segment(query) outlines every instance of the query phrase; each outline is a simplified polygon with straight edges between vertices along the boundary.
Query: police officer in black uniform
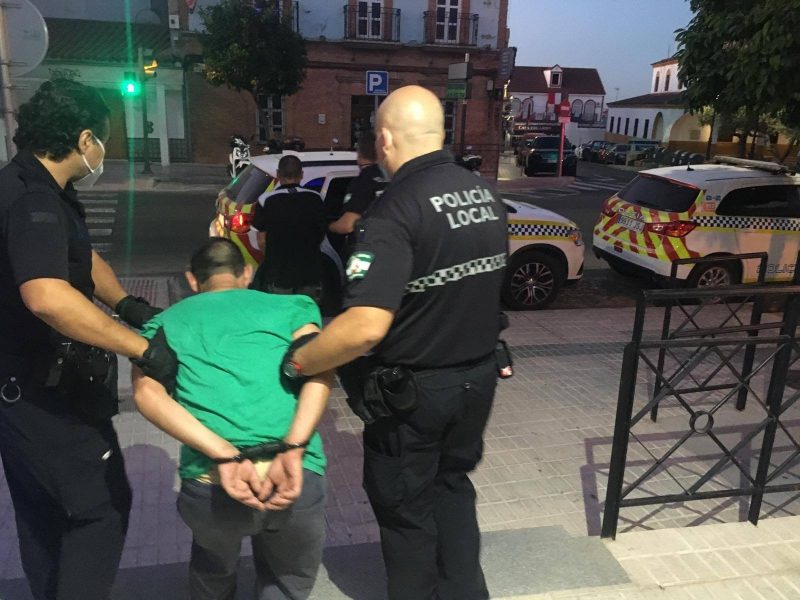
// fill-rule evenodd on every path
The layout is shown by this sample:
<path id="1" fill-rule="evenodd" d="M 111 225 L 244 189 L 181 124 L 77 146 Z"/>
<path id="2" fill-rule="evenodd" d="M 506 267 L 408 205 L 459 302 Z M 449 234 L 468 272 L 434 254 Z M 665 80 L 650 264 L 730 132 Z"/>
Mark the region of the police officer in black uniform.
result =
<path id="1" fill-rule="evenodd" d="M 364 485 L 379 523 L 390 598 L 394 600 L 468 600 L 489 598 L 479 560 L 480 537 L 475 512 L 475 492 L 468 475 L 482 457 L 482 436 L 492 405 L 498 373 L 494 352 L 499 336 L 500 293 L 507 250 L 505 211 L 498 194 L 484 179 L 454 164 L 453 155 L 443 150 L 444 120 L 439 100 L 423 87 L 409 86 L 391 93 L 379 110 L 376 142 L 380 162 L 392 179 L 363 222 L 359 240 L 347 268 L 348 285 L 344 313 L 332 321 L 320 335 L 285 357 L 284 374 L 298 378 L 336 367 L 374 350 L 371 361 L 377 367 L 364 379 L 382 389 L 384 416 L 366 425 L 364 433 Z M 365 392 L 366 405 L 377 402 Z M 399 388 L 395 377 L 383 378 L 402 373 Z M 374 418 L 381 410 L 367 410 Z"/>
<path id="2" fill-rule="evenodd" d="M 20 151 L 0 173 L 0 452 L 15 512 L 22 564 L 35 600 L 108 600 L 121 554 L 131 505 L 131 493 L 111 416 L 117 412 L 115 353 L 139 359 L 138 363 L 166 384 L 165 372 L 175 372 L 163 336 L 151 344 L 95 307 L 93 297 L 115 309 L 130 325 L 140 326 L 157 311 L 142 300 L 126 294 L 111 268 L 91 247 L 82 209 L 72 182 L 90 184 L 101 172 L 109 130 L 109 110 L 96 90 L 72 81 L 55 80 L 46 82 L 20 110 L 15 141 Z"/>
<path id="3" fill-rule="evenodd" d="M 375 146 L 375 136 L 373 131 L 369 130 L 362 133 L 359 139 L 357 154 L 357 164 L 360 170 L 359 175 L 350 182 L 343 203 L 343 215 L 329 225 L 331 233 L 348 236 L 342 253 L 347 259 L 355 244 L 354 232 L 356 224 L 365 214 L 375 199 L 380 196 L 387 183 L 377 162 Z"/>

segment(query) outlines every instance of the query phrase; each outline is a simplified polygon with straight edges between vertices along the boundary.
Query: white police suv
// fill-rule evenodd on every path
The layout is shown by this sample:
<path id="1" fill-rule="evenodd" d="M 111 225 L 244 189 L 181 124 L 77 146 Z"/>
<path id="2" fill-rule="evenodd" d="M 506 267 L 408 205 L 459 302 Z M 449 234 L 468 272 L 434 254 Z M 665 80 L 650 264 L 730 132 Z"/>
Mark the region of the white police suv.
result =
<path id="1" fill-rule="evenodd" d="M 625 187 L 606 201 L 593 232 L 594 253 L 608 262 L 612 269 L 627 275 L 644 274 L 657 277 L 670 277 L 674 260 L 703 257 L 720 257 L 718 261 L 678 265 L 676 277 L 690 286 L 711 286 L 753 282 L 758 280 L 759 261 L 725 258 L 738 254 L 765 252 L 769 255 L 764 281 L 791 281 L 797 266 L 797 257 L 800 250 L 800 176 L 775 163 L 716 156 L 712 164 L 660 168 L 643 171 Z"/>

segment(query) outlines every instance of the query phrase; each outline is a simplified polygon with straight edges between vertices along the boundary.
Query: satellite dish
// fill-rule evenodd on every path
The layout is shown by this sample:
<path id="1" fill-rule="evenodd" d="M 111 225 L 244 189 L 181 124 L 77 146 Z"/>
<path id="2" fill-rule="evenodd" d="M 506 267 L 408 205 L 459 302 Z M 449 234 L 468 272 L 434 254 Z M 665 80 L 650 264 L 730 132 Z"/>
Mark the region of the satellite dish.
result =
<path id="1" fill-rule="evenodd" d="M 10 75 L 16 77 L 27 74 L 38 66 L 45 57 L 48 47 L 48 33 L 46 24 L 39 10 L 28 0 L 17 0 L 16 2 L 6 4 L 3 8 L 5 24 L 5 31 L 11 63 L 9 67 Z"/>

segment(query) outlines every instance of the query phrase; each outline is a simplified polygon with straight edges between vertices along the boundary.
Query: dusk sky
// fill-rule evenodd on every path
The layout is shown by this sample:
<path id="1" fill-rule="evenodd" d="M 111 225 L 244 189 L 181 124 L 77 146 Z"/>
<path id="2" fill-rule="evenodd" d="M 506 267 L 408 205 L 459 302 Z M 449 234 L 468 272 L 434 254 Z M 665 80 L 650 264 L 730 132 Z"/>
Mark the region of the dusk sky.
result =
<path id="1" fill-rule="evenodd" d="M 687 0 L 510 0 L 508 23 L 511 31 L 510 45 L 517 47 L 516 65 L 533 66 L 592 67 L 598 69 L 606 91 L 606 101 L 614 101 L 617 97 L 621 99 L 648 93 L 651 79 L 651 63 L 667 57 L 669 52 L 675 52 L 674 30 L 687 26 L 692 16 Z"/>

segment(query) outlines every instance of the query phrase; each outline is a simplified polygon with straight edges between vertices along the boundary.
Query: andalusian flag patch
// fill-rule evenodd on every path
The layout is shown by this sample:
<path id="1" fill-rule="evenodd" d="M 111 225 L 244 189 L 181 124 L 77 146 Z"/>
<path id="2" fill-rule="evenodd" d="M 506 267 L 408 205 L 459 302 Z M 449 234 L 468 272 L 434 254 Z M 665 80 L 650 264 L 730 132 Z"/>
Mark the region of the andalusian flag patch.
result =
<path id="1" fill-rule="evenodd" d="M 367 252 L 355 252 L 350 258 L 347 264 L 346 270 L 346 274 L 348 281 L 351 281 L 364 278 L 372 263 L 374 258 L 374 254 Z"/>

